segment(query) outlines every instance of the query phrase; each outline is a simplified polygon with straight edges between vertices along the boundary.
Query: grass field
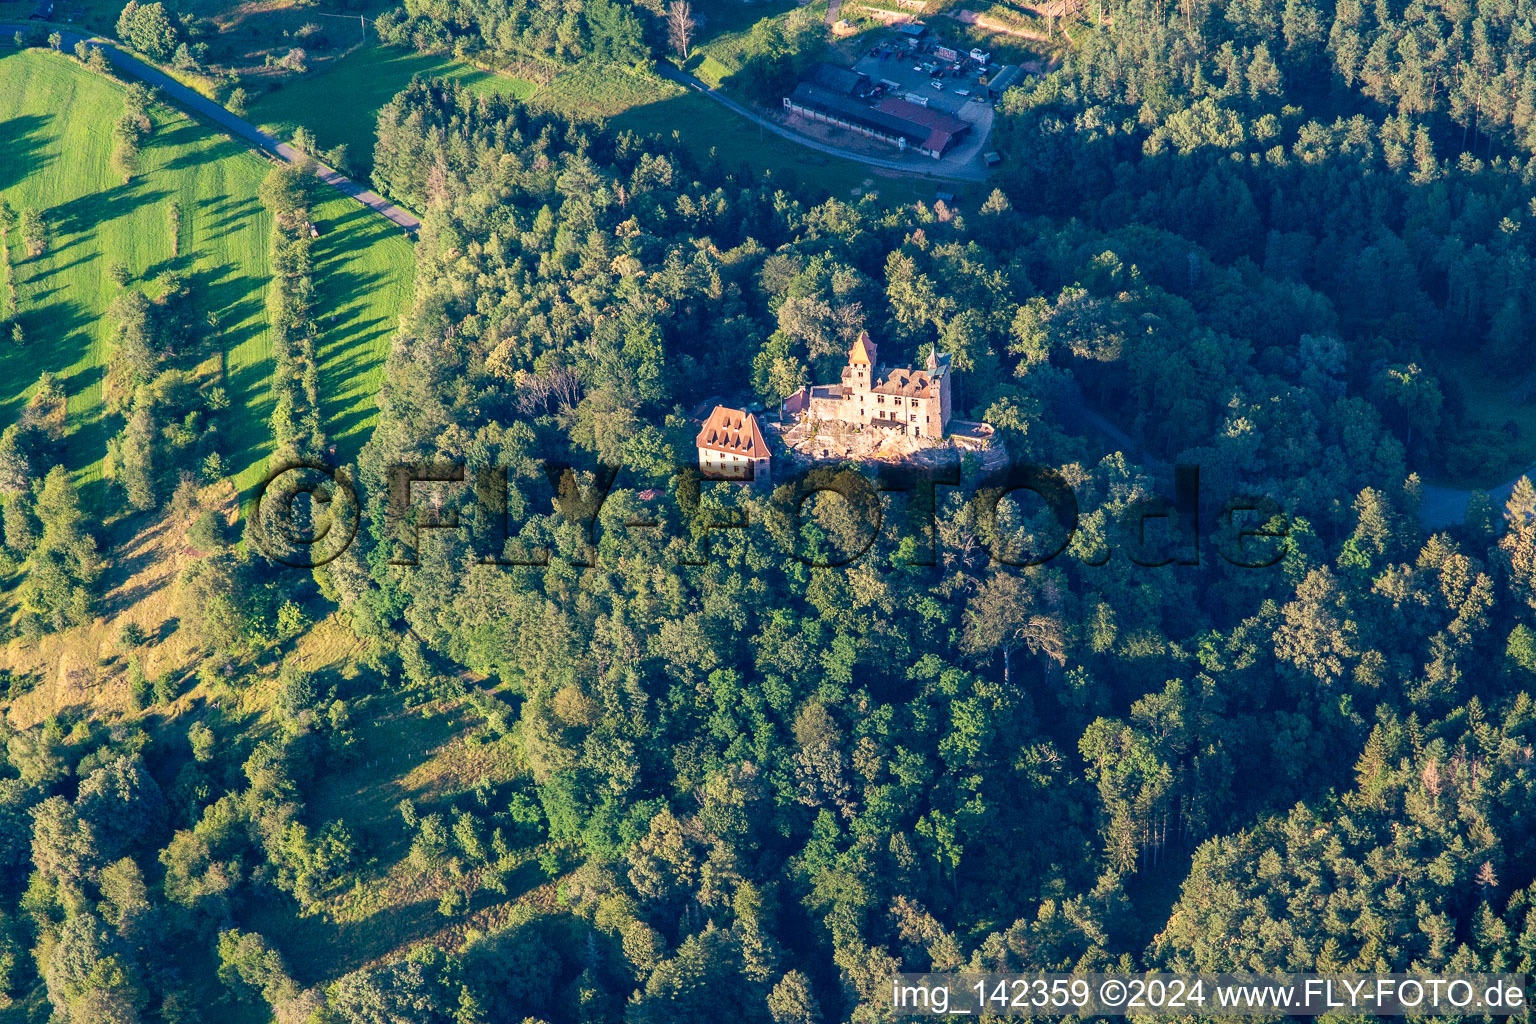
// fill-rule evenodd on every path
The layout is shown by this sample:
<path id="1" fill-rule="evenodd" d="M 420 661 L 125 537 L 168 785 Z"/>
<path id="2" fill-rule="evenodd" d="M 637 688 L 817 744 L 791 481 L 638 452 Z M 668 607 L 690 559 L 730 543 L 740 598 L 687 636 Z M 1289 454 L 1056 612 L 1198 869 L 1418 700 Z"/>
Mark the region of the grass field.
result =
<path id="1" fill-rule="evenodd" d="M 586 59 L 563 71 L 533 99 L 530 106 L 555 112 L 574 119 L 612 118 L 636 106 L 665 100 L 683 94 L 682 87 L 651 73 L 641 73 L 620 65 Z"/>
<path id="2" fill-rule="evenodd" d="M 705 47 L 715 40 L 751 27 L 761 20 L 779 16 L 797 7 L 795 0 L 713 0 L 699 0 L 691 5 L 697 25 L 694 41 L 695 47 Z"/>
<path id="3" fill-rule="evenodd" d="M 287 84 L 263 94 L 249 105 L 247 119 L 286 140 L 300 124 L 312 131 L 323 150 L 346 143 L 353 168 L 365 179 L 371 167 L 377 112 L 416 76 L 457 78 L 478 92 L 498 92 L 521 99 L 533 94 L 535 85 L 515 78 L 488 73 L 441 56 L 422 55 L 405 49 L 374 44 L 351 52 L 323 71 L 289 80 Z"/>
<path id="4" fill-rule="evenodd" d="M 688 69 L 712 86 L 718 87 L 740 71 L 755 54 L 762 38 L 754 38 L 753 29 L 760 24 L 776 23 L 780 34 L 786 38 L 803 40 L 802 45 L 823 37 L 827 6 L 825 0 L 815 0 L 803 7 L 777 0 L 766 3 L 743 4 L 734 0 L 714 0 L 694 8 L 706 18 L 695 42 Z"/>
<path id="5" fill-rule="evenodd" d="M 354 459 L 371 433 L 377 414 L 376 397 L 382 385 L 385 361 L 400 312 L 410 306 L 413 281 L 412 243 L 392 224 L 346 197 L 336 196 L 318 205 L 312 213 L 322 234 L 314 247 L 317 292 L 323 330 L 318 342 L 321 398 L 326 430 L 342 462 Z"/>
<path id="6" fill-rule="evenodd" d="M 877 192 L 882 202 L 932 201 L 936 188 L 961 191 L 955 184 L 940 184 L 911 177 L 886 174 L 856 162 L 827 156 L 769 133 L 702 95 L 679 92 L 666 100 L 631 107 L 610 120 L 612 127 L 670 139 L 676 131 L 677 140 L 700 160 L 708 160 L 712 151 L 728 170 L 746 165 L 812 189 L 824 189 L 833 197 L 849 202 L 870 191 Z"/>
<path id="7" fill-rule="evenodd" d="M 69 396 L 67 462 L 91 502 L 105 500 L 101 476 L 104 444 L 117 427 L 103 415 L 101 401 L 110 327 L 104 314 L 118 288 L 108 280 L 108 265 L 120 259 L 142 281 L 173 267 L 189 276 L 195 301 L 220 317 L 210 369 L 222 373 L 232 402 L 220 425 L 237 485 L 243 491 L 259 480 L 268 448 L 272 359 L 264 312 L 270 223 L 255 194 L 268 165 L 243 147 L 174 112 L 161 111 L 138 177 L 126 187 L 109 169 L 111 126 L 121 113 L 121 86 L 86 71 L 69 58 L 48 52 L 30 51 L 0 55 L 0 193 L 12 207 L 46 209 L 52 235 L 47 253 L 31 260 L 12 243 L 27 348 L 0 347 L 0 373 L 10 385 L 0 393 L 0 423 L 13 422 L 42 371 L 58 373 Z M 411 244 L 348 200 L 336 196 L 315 210 L 325 232 L 317 246 L 317 285 L 328 321 L 320 346 L 328 428 L 348 455 L 359 447 L 374 416 L 373 398 L 392 326 L 410 291 Z M 173 199 L 183 207 L 179 257 L 173 257 L 165 210 Z"/>
<path id="8" fill-rule="evenodd" d="M 378 13 L 394 5 L 386 0 L 349 0 L 344 4 L 335 0 L 260 0 L 256 2 L 231 2 L 227 0 L 182 0 L 174 5 L 174 17 L 187 16 L 202 19 L 197 41 L 209 45 L 205 63 L 210 66 L 209 83 L 218 83 L 224 69 L 238 69 L 255 75 L 281 77 L 290 72 L 265 66 L 265 56 L 283 57 L 293 46 L 305 49 L 309 68 L 320 69 L 341 58 L 348 48 L 356 45 L 362 32 L 359 14 L 372 20 Z M 125 0 L 56 0 L 54 20 L 108 36 L 116 36 L 116 24 Z M 12 17 L 25 18 L 27 10 L 17 10 Z"/>
<path id="9" fill-rule="evenodd" d="M 688 64 L 690 72 L 717 88 L 723 79 L 739 71 L 742 63 L 750 55 L 749 44 L 752 29 L 757 23 L 778 20 L 798 6 L 791 0 L 768 0 L 764 2 L 744 2 L 740 0 L 701 0 L 693 5 L 694 18 L 699 22 L 693 44 L 693 55 Z M 821 4 L 817 8 L 824 18 L 825 5 Z"/>
<path id="10" fill-rule="evenodd" d="M 883 175 L 855 162 L 831 158 L 767 134 L 718 105 L 663 78 L 615 65 L 586 60 L 562 71 L 547 87 L 488 72 L 445 57 L 419 54 L 400 48 L 375 45 L 353 52 L 323 72 L 299 78 L 252 101 L 248 119 L 286 139 L 300 123 L 313 132 L 323 150 L 345 142 L 358 177 L 366 179 L 370 169 L 377 111 L 416 76 L 459 78 L 477 92 L 497 92 L 526 100 L 535 108 L 579 119 L 605 119 L 611 127 L 677 140 L 699 159 L 708 159 L 712 149 L 731 169 L 743 163 L 794 179 L 846 200 L 872 189 L 891 202 L 932 201 L 935 185 L 920 180 Z M 783 18 L 786 4 L 777 1 L 747 5 L 731 0 L 717 0 L 697 7 L 709 19 L 700 33 L 733 64 L 740 60 L 751 26 L 761 19 Z M 825 11 L 819 1 L 812 13 Z"/>

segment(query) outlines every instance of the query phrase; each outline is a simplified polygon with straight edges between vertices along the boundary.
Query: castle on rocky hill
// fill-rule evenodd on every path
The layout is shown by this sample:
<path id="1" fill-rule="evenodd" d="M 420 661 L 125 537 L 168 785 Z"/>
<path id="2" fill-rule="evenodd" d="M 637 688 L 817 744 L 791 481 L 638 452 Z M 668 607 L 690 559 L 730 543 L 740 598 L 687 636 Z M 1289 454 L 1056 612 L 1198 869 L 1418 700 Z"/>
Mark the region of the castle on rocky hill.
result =
<path id="1" fill-rule="evenodd" d="M 951 415 L 951 356 L 930 353 L 923 368 L 885 366 L 878 362 L 877 347 L 866 332 L 861 332 L 851 349 L 840 383 L 803 388 L 785 404 L 786 412 L 806 412 L 810 419 L 888 430 L 898 434 L 936 439 L 944 438 Z"/>

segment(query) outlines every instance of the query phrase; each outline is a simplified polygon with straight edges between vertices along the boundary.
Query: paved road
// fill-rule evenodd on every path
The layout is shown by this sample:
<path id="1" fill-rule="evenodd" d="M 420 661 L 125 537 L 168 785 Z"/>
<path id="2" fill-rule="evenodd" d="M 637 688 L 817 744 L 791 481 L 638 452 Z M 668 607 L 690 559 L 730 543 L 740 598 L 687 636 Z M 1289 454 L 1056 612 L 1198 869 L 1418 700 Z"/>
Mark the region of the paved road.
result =
<path id="1" fill-rule="evenodd" d="M 65 50 L 72 50 L 78 42 L 84 41 L 100 50 L 109 63 L 121 71 L 159 89 L 165 98 L 191 113 L 201 116 L 262 151 L 289 162 L 298 162 L 305 158 L 303 154 L 124 50 L 109 41 L 47 26 L 42 26 L 60 33 Z M 413 234 L 420 230 L 419 218 L 323 164 L 317 164 L 317 176 L 324 182 Z M 39 22 L 28 24 L 0 24 L 0 30 L 24 32 L 39 29 Z"/>
<path id="2" fill-rule="evenodd" d="M 927 170 L 912 163 L 866 156 L 849 152 L 796 133 L 763 116 L 721 92 L 708 86 L 698 78 L 665 61 L 657 61 L 657 68 L 664 77 L 701 93 L 740 116 L 791 142 L 828 155 L 866 165 L 939 180 L 977 182 L 986 180 L 987 173 L 981 169 L 946 173 Z"/>

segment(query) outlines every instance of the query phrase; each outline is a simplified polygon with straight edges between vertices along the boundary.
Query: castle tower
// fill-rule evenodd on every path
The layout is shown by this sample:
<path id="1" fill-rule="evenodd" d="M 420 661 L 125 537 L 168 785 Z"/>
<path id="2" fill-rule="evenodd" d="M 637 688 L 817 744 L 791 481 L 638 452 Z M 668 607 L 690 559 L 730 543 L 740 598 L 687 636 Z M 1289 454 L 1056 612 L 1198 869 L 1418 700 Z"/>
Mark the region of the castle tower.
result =
<path id="1" fill-rule="evenodd" d="M 871 387 L 871 380 L 874 368 L 877 364 L 877 347 L 866 331 L 861 331 L 849 353 L 849 365 L 852 372 L 851 386 L 855 392 L 868 392 Z"/>

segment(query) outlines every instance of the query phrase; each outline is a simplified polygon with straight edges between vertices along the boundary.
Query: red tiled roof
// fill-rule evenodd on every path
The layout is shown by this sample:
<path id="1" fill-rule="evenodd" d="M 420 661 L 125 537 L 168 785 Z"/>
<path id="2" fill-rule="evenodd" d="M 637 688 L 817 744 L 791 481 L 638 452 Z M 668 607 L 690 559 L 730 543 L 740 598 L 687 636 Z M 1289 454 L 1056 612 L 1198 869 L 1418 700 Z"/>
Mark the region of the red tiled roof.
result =
<path id="1" fill-rule="evenodd" d="M 877 393 L 898 395 L 929 396 L 930 386 L 935 378 L 924 371 L 906 367 L 890 368 L 882 366 L 871 390 Z"/>
<path id="2" fill-rule="evenodd" d="M 925 107 L 895 96 L 884 96 L 875 109 L 896 116 L 929 129 L 930 134 L 923 148 L 936 152 L 942 152 L 952 139 L 969 129 L 969 123 L 944 111 Z"/>
<path id="3" fill-rule="evenodd" d="M 751 459 L 764 459 L 770 456 L 768 446 L 755 416 L 746 412 L 717 405 L 701 428 L 696 440 L 697 447 L 742 456 Z"/>

